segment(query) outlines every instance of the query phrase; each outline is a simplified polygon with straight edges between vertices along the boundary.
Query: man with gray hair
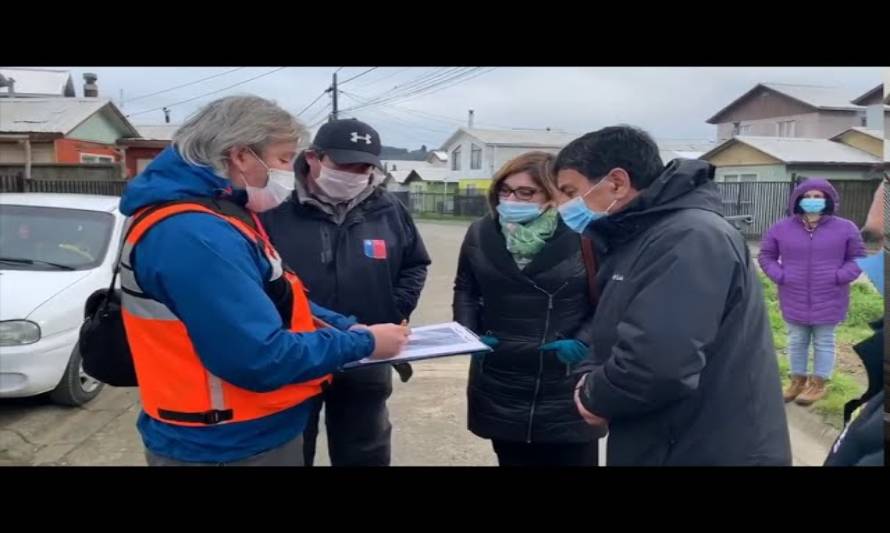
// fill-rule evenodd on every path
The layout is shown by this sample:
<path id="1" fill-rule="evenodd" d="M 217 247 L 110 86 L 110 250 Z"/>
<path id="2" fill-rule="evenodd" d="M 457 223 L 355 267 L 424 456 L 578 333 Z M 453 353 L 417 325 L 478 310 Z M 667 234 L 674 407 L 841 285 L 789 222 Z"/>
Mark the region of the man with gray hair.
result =
<path id="1" fill-rule="evenodd" d="M 385 358 L 397 354 L 407 340 L 407 328 L 392 323 L 356 328 L 356 321 L 308 302 L 301 280 L 284 265 L 255 215 L 284 202 L 295 184 L 291 166 L 305 127 L 273 102 L 253 96 L 234 96 L 213 101 L 193 116 L 175 133 L 174 142 L 129 184 L 121 199 L 121 211 L 130 217 L 121 256 L 122 318 L 137 377 L 143 409 L 138 422 L 149 465 L 303 465 L 302 434 L 311 414 L 311 401 L 330 381 L 330 374 L 345 363 L 366 357 Z"/>

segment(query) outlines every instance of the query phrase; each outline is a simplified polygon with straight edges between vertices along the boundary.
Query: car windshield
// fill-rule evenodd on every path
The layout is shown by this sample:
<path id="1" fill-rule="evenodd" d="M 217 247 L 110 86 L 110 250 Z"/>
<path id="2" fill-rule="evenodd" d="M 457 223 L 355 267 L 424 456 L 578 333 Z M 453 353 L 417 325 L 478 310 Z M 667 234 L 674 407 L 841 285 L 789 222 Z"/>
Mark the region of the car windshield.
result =
<path id="1" fill-rule="evenodd" d="M 115 218 L 111 213 L 94 211 L 62 208 L 32 206 L 0 205 L 0 269 L 9 270 L 81 270 L 94 268 L 101 264 L 107 252 Z"/>

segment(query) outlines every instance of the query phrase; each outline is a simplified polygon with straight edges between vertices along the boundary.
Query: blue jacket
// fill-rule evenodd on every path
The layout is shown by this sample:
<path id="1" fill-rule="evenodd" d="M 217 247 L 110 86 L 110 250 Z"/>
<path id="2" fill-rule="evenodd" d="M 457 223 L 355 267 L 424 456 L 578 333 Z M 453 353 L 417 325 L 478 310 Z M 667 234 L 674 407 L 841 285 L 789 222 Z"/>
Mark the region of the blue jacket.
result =
<path id="1" fill-rule="evenodd" d="M 251 391 L 263 392 L 324 376 L 346 363 L 371 355 L 375 346 L 371 333 L 345 331 L 357 321 L 313 304 L 312 313 L 335 328 L 300 334 L 287 331 L 272 301 L 264 294 L 263 283 L 270 274 L 271 265 L 245 237 L 229 223 L 210 214 L 188 213 L 165 219 L 150 230 L 134 249 L 133 265 L 139 285 L 150 296 L 168 306 L 184 324 L 206 369 L 228 382 Z M 282 445 L 303 433 L 312 400 L 282 412 L 256 420 L 196 428 L 171 425 L 141 414 L 138 424 L 145 446 L 154 453 L 180 461 L 222 463 L 243 459 Z M 120 202 L 121 211 L 129 217 L 142 207 L 162 202 L 195 197 L 226 196 L 235 201 L 246 202 L 246 195 L 208 168 L 190 165 L 170 146 L 127 186 Z"/>

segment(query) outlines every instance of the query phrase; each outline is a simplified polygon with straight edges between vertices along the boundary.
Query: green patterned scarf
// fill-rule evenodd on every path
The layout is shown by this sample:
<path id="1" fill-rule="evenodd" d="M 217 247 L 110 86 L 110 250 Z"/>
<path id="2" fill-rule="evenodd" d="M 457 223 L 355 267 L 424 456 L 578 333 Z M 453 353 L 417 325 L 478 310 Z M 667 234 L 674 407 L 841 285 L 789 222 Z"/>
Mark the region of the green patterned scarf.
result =
<path id="1" fill-rule="evenodd" d="M 511 253 L 520 270 L 524 269 L 534 258 L 554 233 L 558 222 L 558 212 L 554 209 L 549 209 L 537 218 L 524 224 L 501 222 L 501 229 L 506 241 L 507 250 Z"/>

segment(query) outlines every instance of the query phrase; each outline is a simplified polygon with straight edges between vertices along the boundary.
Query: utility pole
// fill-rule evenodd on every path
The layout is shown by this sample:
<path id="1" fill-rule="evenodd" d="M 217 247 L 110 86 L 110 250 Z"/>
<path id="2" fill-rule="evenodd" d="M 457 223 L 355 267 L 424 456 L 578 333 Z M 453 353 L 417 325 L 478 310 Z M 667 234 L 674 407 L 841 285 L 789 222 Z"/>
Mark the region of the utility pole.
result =
<path id="1" fill-rule="evenodd" d="M 338 119 L 338 94 L 337 75 L 336 71 L 332 76 L 332 85 L 328 90 L 332 95 L 332 111 L 329 117 L 329 122 L 333 121 Z"/>

